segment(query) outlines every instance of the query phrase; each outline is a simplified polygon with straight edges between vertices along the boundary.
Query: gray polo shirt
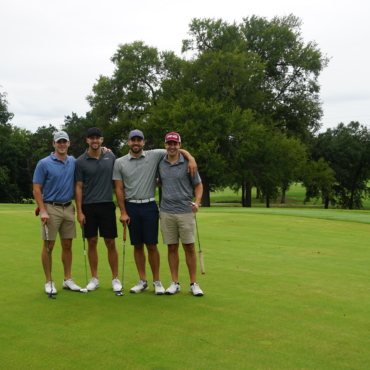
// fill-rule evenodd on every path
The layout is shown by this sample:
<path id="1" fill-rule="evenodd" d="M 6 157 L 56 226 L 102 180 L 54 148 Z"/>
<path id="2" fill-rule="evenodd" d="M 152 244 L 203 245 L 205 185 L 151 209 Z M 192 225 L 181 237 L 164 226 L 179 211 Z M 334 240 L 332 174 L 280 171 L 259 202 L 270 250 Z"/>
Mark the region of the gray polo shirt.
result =
<path id="1" fill-rule="evenodd" d="M 191 176 L 188 172 L 188 161 L 180 153 L 180 157 L 178 161 L 171 164 L 166 157 L 159 163 L 159 170 L 160 180 L 162 183 L 162 195 L 160 207 L 160 210 L 168 213 L 177 214 L 190 213 L 192 212 L 190 206 L 193 198 L 192 193 L 193 186 L 201 182 L 201 179 L 198 172 L 196 172 L 195 176 Z"/>
<path id="2" fill-rule="evenodd" d="M 157 169 L 159 163 L 167 153 L 165 149 L 154 149 L 156 150 L 143 151 L 140 157 L 137 158 L 131 155 L 130 153 L 116 160 L 113 173 L 113 180 L 124 181 L 124 190 L 125 200 L 141 200 L 155 197 L 156 183 Z"/>
<path id="3" fill-rule="evenodd" d="M 90 156 L 87 151 L 76 160 L 75 175 L 75 182 L 83 182 L 83 196 L 82 203 L 86 204 L 94 203 L 113 202 L 113 193 L 112 176 L 114 164 L 116 159 L 112 152 L 106 152 L 102 151 L 101 156 L 97 159 Z"/>

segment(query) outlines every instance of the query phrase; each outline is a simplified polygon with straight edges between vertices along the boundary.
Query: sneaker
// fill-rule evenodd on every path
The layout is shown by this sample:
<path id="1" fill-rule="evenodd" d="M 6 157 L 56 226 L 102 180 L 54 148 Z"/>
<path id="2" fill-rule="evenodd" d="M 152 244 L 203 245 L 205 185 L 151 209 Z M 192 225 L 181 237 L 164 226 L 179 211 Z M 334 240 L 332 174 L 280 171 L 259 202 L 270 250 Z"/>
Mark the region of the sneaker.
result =
<path id="1" fill-rule="evenodd" d="M 122 291 L 122 287 L 121 283 L 118 278 L 116 278 L 112 280 L 112 284 L 113 290 L 114 292 L 118 292 Z"/>
<path id="2" fill-rule="evenodd" d="M 202 291 L 197 283 L 194 283 L 190 285 L 190 292 L 195 296 L 203 296 L 203 291 Z"/>
<path id="3" fill-rule="evenodd" d="M 86 288 L 88 291 L 93 291 L 97 288 L 99 287 L 99 280 L 94 277 L 90 280 L 90 281 L 88 285 L 87 284 Z"/>
<path id="4" fill-rule="evenodd" d="M 49 282 L 45 283 L 45 293 L 48 294 L 57 294 L 57 290 L 56 289 L 53 280 L 50 284 L 50 280 Z M 51 293 L 50 291 L 51 289 Z"/>
<path id="5" fill-rule="evenodd" d="M 74 291 L 80 291 L 81 289 L 81 287 L 77 286 L 72 279 L 68 279 L 63 281 L 63 289 L 66 289 Z"/>
<path id="6" fill-rule="evenodd" d="M 165 290 L 162 284 L 158 279 L 157 281 L 153 282 L 153 284 L 156 296 L 157 295 L 163 295 L 165 292 Z"/>
<path id="7" fill-rule="evenodd" d="M 145 291 L 149 289 L 148 286 L 147 281 L 141 280 L 139 280 L 138 284 L 132 288 L 131 287 L 130 293 L 139 293 L 143 291 Z"/>
<path id="8" fill-rule="evenodd" d="M 167 290 L 166 288 L 165 294 L 168 295 L 172 295 L 176 293 L 176 292 L 180 292 L 181 288 L 180 290 L 180 283 L 176 282 L 178 283 L 172 282 L 169 288 Z"/>

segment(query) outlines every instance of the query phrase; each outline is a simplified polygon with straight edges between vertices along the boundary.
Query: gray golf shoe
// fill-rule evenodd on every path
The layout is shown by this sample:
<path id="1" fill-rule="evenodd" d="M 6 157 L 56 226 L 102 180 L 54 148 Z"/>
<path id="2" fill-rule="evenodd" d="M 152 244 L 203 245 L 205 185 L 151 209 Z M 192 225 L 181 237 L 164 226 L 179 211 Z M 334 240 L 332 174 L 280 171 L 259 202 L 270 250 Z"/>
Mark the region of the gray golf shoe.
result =
<path id="1" fill-rule="evenodd" d="M 180 283 L 172 282 L 169 288 L 166 289 L 165 294 L 168 295 L 172 295 L 178 292 L 180 292 L 181 288 L 180 287 Z"/>
<path id="2" fill-rule="evenodd" d="M 139 293 L 145 291 L 149 289 L 147 282 L 148 281 L 140 280 L 139 281 L 137 285 L 130 289 L 130 293 Z"/>

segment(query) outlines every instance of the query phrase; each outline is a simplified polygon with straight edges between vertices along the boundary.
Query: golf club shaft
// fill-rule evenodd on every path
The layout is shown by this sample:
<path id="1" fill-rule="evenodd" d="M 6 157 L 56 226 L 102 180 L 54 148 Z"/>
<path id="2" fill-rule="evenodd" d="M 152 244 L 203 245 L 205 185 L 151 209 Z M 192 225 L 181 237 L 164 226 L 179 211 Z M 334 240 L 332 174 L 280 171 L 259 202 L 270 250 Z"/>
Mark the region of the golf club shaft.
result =
<path id="1" fill-rule="evenodd" d="M 126 222 L 124 223 L 123 240 L 123 252 L 122 269 L 122 292 L 124 289 L 124 266 L 125 258 L 126 240 Z"/>
<path id="2" fill-rule="evenodd" d="M 197 219 L 195 214 L 196 231 L 198 240 L 199 256 L 200 265 L 202 274 L 205 274 L 205 267 L 203 254 L 201 250 L 200 241 L 199 233 L 198 228 Z"/>
<path id="3" fill-rule="evenodd" d="M 86 283 L 86 287 L 88 284 L 87 267 L 86 254 L 85 237 L 84 228 L 84 224 L 82 227 L 82 235 L 83 241 L 84 255 L 85 269 Z"/>

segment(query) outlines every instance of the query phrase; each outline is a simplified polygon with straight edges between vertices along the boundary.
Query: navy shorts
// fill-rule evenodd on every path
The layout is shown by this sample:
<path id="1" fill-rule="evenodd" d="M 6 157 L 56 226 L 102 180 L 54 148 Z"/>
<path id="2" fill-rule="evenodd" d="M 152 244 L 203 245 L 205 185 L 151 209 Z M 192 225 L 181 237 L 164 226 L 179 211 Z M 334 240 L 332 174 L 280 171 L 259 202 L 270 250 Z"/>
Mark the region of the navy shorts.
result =
<path id="1" fill-rule="evenodd" d="M 92 238 L 98 236 L 98 228 L 99 230 L 100 237 L 111 239 L 117 238 L 116 209 L 116 205 L 112 202 L 103 202 L 105 203 L 100 203 L 82 204 L 82 212 L 84 213 L 86 220 L 86 224 L 84 225 L 85 235 L 86 238 Z"/>
<path id="2" fill-rule="evenodd" d="M 139 204 L 135 203 L 131 203 L 126 201 L 125 203 L 126 211 L 130 218 L 130 222 L 128 226 L 130 235 L 131 245 L 137 245 L 143 243 L 147 245 L 158 245 L 158 235 L 159 213 L 157 205 L 155 201 L 146 203 Z"/>

